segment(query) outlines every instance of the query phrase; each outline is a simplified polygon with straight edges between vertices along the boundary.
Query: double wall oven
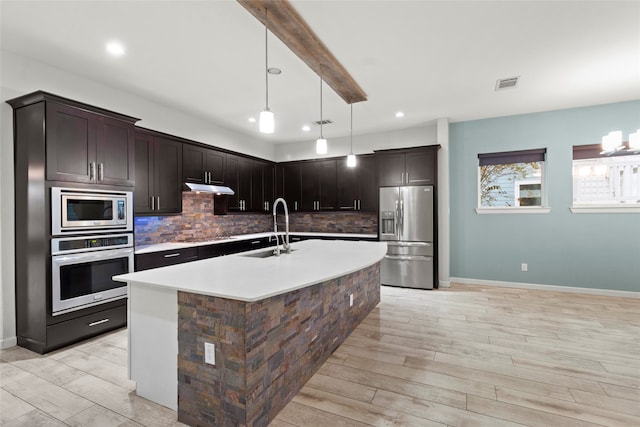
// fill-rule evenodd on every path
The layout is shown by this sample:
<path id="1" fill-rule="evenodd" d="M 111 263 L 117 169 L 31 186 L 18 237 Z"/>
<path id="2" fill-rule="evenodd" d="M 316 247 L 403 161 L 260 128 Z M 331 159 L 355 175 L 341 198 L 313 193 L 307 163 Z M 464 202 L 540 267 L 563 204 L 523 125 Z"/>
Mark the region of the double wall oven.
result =
<path id="1" fill-rule="evenodd" d="M 133 236 L 133 195 L 131 191 L 81 190 L 74 188 L 51 187 L 51 228 L 52 232 L 51 245 L 51 274 L 52 315 L 55 316 L 127 297 L 127 284 L 111 280 L 112 276 L 132 272 L 134 263 Z"/>

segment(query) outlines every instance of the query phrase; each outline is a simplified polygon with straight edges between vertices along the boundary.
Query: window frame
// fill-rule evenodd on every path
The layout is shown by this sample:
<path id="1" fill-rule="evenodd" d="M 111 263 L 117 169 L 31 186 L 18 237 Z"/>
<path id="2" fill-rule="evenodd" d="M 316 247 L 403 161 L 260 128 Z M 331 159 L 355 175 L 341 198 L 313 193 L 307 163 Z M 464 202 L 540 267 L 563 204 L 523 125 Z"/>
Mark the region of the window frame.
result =
<path id="1" fill-rule="evenodd" d="M 591 213 L 612 213 L 616 214 L 631 213 L 640 213 L 640 203 L 629 204 L 617 203 L 585 204 L 575 204 L 573 190 L 573 172 L 572 174 L 572 204 L 569 211 L 576 214 Z M 590 144 L 588 145 L 575 145 L 571 148 L 573 153 L 572 160 L 572 173 L 575 167 L 574 161 L 578 160 L 595 159 L 599 158 L 640 155 L 638 152 L 622 151 L 618 151 L 614 153 L 607 154 L 603 153 L 600 144 Z M 640 161 L 638 165 L 640 168 Z"/>
<path id="2" fill-rule="evenodd" d="M 546 158 L 547 148 L 538 148 L 540 149 L 519 150 L 491 153 L 478 153 L 477 171 L 476 184 L 477 182 L 477 206 L 475 210 L 477 214 L 548 214 L 551 210 L 547 202 Z M 541 185 L 541 206 L 522 206 L 498 207 L 482 206 L 481 169 L 482 166 L 494 164 L 530 163 L 533 162 L 540 162 L 540 176 L 539 180 Z M 524 182 L 533 180 L 518 180 Z"/>

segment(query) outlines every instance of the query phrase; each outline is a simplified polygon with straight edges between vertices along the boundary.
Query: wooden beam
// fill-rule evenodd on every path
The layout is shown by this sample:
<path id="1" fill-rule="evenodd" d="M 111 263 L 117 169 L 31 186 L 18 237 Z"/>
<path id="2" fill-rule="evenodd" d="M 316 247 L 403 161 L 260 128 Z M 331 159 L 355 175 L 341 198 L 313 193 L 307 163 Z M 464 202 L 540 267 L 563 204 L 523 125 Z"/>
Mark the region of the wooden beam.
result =
<path id="1" fill-rule="evenodd" d="M 295 54 L 317 74 L 348 104 L 366 101 L 367 96 L 362 89 L 348 72 L 329 50 L 294 8 L 288 0 L 236 0 L 264 25 L 267 25 L 268 30 L 275 35 Z M 265 8 L 268 9 L 268 22 L 265 22 Z"/>

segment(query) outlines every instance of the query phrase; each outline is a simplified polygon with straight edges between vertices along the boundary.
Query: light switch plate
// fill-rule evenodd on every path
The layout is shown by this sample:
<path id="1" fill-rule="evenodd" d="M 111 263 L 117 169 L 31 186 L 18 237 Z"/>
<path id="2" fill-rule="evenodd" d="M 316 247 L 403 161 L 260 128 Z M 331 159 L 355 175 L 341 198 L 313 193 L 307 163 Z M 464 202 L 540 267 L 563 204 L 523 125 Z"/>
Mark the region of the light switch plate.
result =
<path id="1" fill-rule="evenodd" d="M 215 345 L 212 343 L 206 343 L 206 341 L 204 345 L 205 347 L 205 363 L 213 365 L 215 365 Z"/>

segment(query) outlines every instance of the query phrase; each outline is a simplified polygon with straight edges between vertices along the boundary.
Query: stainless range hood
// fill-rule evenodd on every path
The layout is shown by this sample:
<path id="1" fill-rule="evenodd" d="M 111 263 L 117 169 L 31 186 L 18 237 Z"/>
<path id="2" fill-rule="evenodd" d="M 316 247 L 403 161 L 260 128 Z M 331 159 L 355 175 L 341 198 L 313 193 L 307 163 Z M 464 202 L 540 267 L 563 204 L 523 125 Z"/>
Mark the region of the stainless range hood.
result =
<path id="1" fill-rule="evenodd" d="M 184 183 L 191 191 L 211 193 L 218 195 L 233 195 L 235 194 L 233 190 L 227 186 L 219 185 L 204 184 Z"/>

